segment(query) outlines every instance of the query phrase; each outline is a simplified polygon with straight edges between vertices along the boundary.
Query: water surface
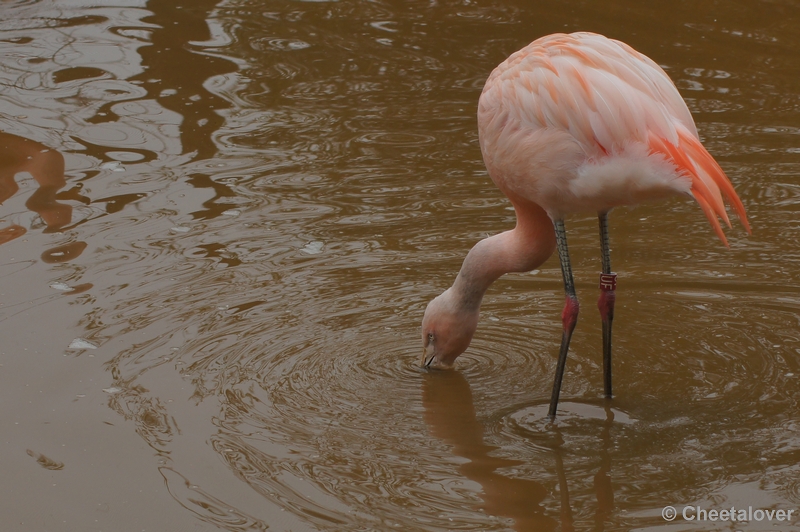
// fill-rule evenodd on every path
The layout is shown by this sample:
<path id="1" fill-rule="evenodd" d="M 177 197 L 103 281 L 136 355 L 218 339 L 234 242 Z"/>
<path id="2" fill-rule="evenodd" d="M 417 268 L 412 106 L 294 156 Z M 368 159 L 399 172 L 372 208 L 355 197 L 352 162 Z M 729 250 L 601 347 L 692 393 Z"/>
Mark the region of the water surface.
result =
<path id="1" fill-rule="evenodd" d="M 3 530 L 605 530 L 692 529 L 697 524 L 662 519 L 662 507 L 794 509 L 800 515 L 800 332 L 800 245 L 796 238 L 800 205 L 800 38 L 796 26 L 800 9 L 794 2 L 673 3 L 670 8 L 634 2 L 411 1 L 19 1 L 0 6 L 0 507 Z M 478 240 L 513 226 L 513 211 L 485 173 L 476 136 L 477 97 L 490 70 L 512 52 L 545 33 L 595 30 L 627 42 L 664 66 L 688 101 L 704 143 L 730 176 L 746 207 L 754 231 L 729 230 L 730 250 L 719 244 L 698 206 L 681 199 L 612 212 L 612 262 L 620 277 L 615 327 L 615 399 L 603 401 L 599 318 L 593 308 L 600 262 L 595 217 L 576 217 L 567 223 L 579 297 L 584 303 L 567 367 L 558 424 L 545 419 L 559 339 L 563 288 L 556 256 L 535 272 L 505 276 L 487 292 L 477 336 L 452 373 L 419 371 L 419 324 L 426 302 L 450 285 L 468 249 Z M 708 522 L 702 530 L 732 530 L 732 523 Z M 764 530 L 768 524 L 736 523 L 736 530 Z M 791 530 L 793 523 L 773 523 L 773 529 Z"/>

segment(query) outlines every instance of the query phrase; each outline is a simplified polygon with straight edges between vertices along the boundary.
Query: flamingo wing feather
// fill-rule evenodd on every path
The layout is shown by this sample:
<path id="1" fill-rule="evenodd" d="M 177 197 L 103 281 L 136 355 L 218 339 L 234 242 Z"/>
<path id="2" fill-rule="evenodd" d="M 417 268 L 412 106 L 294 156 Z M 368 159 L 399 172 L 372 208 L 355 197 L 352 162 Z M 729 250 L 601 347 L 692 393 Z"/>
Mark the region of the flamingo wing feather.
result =
<path id="1" fill-rule="evenodd" d="M 730 226 L 722 198 L 727 199 L 745 227 L 750 232 L 744 208 L 728 177 L 700 142 L 694 121 L 678 90 L 661 67 L 626 44 L 591 33 L 551 35 L 538 40 L 512 55 L 493 72 L 487 81 L 482 98 L 484 108 L 499 107 L 502 101 L 503 120 L 492 121 L 492 127 L 500 127 L 512 122 L 530 131 L 549 130 L 566 132 L 580 148 L 587 163 L 597 162 L 624 152 L 632 144 L 640 145 L 673 165 L 675 173 L 690 181 L 690 194 L 695 198 L 721 240 L 727 244 L 717 217 Z"/>

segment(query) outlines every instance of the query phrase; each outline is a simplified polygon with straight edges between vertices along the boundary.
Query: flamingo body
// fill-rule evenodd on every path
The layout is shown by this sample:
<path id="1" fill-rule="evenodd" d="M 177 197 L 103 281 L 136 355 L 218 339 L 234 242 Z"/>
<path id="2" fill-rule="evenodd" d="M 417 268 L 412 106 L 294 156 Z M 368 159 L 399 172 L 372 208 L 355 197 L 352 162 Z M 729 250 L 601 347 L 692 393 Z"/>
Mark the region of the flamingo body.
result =
<path id="1" fill-rule="evenodd" d="M 603 324 L 606 395 L 611 396 L 611 334 L 616 282 L 610 267 L 607 214 L 612 208 L 680 194 L 694 197 L 724 245 L 728 245 L 718 219 L 731 226 L 722 200 L 730 202 L 746 230 L 750 232 L 744 207 L 722 169 L 701 144 L 692 116 L 672 81 L 656 63 L 624 43 L 588 32 L 544 36 L 512 55 L 496 68 L 487 80 L 478 104 L 478 123 L 481 151 L 491 178 L 513 204 L 517 218 L 516 228 L 479 241 L 469 252 L 453 285 L 428 304 L 422 323 L 423 365 L 449 367 L 468 346 L 477 326 L 481 300 L 489 285 L 506 272 L 530 271 L 546 261 L 558 246 L 567 297 L 562 318 L 564 332 L 550 414 L 554 417 L 568 346 L 579 313 L 571 270 L 563 220 L 571 213 L 586 211 L 599 213 L 603 267 L 599 305 Z"/>
<path id="2" fill-rule="evenodd" d="M 730 226 L 723 203 L 724 195 L 747 227 L 744 208 L 725 174 L 701 144 L 690 112 L 671 80 L 659 66 L 624 43 L 591 33 L 547 35 L 513 54 L 496 68 L 488 78 L 479 101 L 478 122 L 483 157 L 491 177 L 503 192 L 529 200 L 541 206 L 554 221 L 574 212 L 605 212 L 616 206 L 636 204 L 677 194 L 693 195 L 708 217 L 719 237 L 726 243 L 717 216 Z"/>

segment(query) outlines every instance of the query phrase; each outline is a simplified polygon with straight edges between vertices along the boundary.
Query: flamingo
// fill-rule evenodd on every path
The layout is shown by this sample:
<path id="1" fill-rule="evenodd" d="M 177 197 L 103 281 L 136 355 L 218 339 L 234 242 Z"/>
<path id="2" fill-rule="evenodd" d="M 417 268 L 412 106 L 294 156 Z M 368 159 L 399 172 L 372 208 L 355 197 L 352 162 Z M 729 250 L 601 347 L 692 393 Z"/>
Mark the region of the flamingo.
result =
<path id="1" fill-rule="evenodd" d="M 725 197 L 747 231 L 751 233 L 743 204 L 723 170 L 701 144 L 692 116 L 671 79 L 655 62 L 624 43 L 590 32 L 546 35 L 508 57 L 488 77 L 479 100 L 477 116 L 481 151 L 490 177 L 511 202 L 517 215 L 515 228 L 479 241 L 468 253 L 453 285 L 428 304 L 422 321 L 423 367 L 449 368 L 470 343 L 477 326 L 482 298 L 490 285 L 504 273 L 533 271 L 558 249 L 566 296 L 562 314 L 563 329 L 548 417 L 555 419 L 568 349 L 579 311 L 568 251 L 564 217 L 577 212 L 598 213 L 602 264 L 598 305 L 602 321 L 604 389 L 605 397 L 612 398 L 611 361 L 611 336 L 617 275 L 611 271 L 607 213 L 614 207 L 661 199 L 678 194 L 694 197 L 720 239 L 729 248 L 718 217 L 731 227 L 723 202 Z"/>

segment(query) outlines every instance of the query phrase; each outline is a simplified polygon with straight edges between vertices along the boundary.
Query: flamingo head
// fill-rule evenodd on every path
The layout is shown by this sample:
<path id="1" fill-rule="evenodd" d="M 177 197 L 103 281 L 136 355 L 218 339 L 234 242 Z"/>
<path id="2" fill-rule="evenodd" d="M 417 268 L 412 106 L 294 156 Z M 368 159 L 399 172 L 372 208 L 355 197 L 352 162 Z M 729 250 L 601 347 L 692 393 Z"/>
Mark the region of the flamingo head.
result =
<path id="1" fill-rule="evenodd" d="M 442 294 L 431 301 L 426 308 L 422 323 L 422 332 L 423 350 L 422 363 L 423 367 L 433 367 L 445 369 L 452 368 L 456 358 L 466 350 L 470 343 L 477 326 L 479 314 L 478 310 L 471 310 L 457 304 L 450 288 Z"/>

